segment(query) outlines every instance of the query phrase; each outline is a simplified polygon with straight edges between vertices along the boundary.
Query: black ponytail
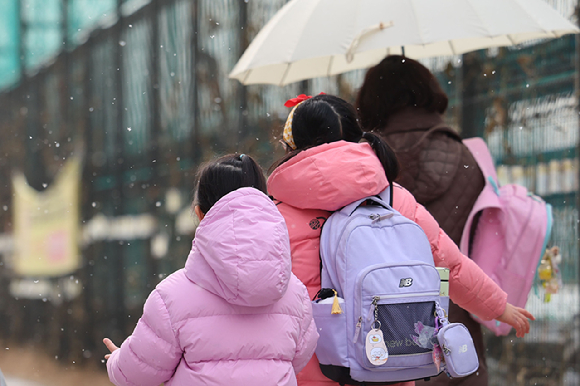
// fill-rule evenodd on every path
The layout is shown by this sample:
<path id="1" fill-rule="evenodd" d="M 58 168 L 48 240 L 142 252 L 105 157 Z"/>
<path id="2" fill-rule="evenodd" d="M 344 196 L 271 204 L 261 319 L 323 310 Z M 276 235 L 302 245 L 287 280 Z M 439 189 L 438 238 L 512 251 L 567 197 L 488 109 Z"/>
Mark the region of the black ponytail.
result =
<path id="1" fill-rule="evenodd" d="M 399 163 L 395 153 L 389 145 L 379 136 L 371 132 L 362 132 L 362 138 L 369 143 L 376 154 L 384 169 L 386 176 L 390 184 L 395 181 L 399 174 Z"/>
<path id="2" fill-rule="evenodd" d="M 235 154 L 230 154 L 202 165 L 198 171 L 194 205 L 199 205 L 202 212 L 207 213 L 214 204 L 225 195 L 242 187 L 253 187 L 267 194 L 267 185 L 265 177 L 261 168 L 252 157 L 244 154 L 239 155 Z"/>
<path id="3" fill-rule="evenodd" d="M 253 187 L 267 194 L 267 184 L 265 179 L 264 174 L 261 168 L 253 158 L 242 153 L 239 157 L 241 162 L 241 168 L 242 174 L 241 187 Z"/>
<path id="4" fill-rule="evenodd" d="M 383 139 L 374 133 L 363 132 L 356 111 L 352 105 L 339 97 L 323 93 L 305 101 L 297 107 L 294 113 L 292 124 L 292 133 L 297 149 L 287 154 L 270 167 L 269 173 L 273 172 L 279 166 L 304 150 L 325 143 L 330 143 L 342 140 L 356 143 L 363 139 L 369 143 L 375 152 L 385 170 L 385 174 L 389 182 L 393 182 L 399 174 L 399 164 L 395 153 Z"/>

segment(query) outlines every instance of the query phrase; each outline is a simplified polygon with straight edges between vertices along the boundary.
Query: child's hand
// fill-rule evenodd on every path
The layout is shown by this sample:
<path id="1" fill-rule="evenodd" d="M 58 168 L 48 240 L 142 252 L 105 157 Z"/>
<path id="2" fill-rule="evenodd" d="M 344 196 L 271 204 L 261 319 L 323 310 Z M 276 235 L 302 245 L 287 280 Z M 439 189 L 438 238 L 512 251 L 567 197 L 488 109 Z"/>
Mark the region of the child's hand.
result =
<path id="1" fill-rule="evenodd" d="M 103 342 L 109 350 L 112 353 L 119 348 L 108 338 L 104 338 L 103 341 Z M 106 354 L 105 357 L 105 359 L 110 359 L 108 358 L 112 355 L 110 354 Z"/>
<path id="2" fill-rule="evenodd" d="M 522 308 L 516 307 L 507 302 L 504 313 L 500 317 L 496 318 L 498 321 L 509 324 L 516 329 L 516 336 L 522 338 L 525 334 L 529 333 L 530 327 L 528 319 L 535 320 L 534 316 L 526 310 Z"/>

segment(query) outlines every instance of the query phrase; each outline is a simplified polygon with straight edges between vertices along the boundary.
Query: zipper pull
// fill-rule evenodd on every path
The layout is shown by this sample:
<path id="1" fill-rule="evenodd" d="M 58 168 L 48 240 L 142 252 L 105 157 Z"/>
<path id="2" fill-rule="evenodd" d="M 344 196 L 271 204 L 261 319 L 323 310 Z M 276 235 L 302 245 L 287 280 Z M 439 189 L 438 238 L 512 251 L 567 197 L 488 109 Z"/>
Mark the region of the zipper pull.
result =
<path id="1" fill-rule="evenodd" d="M 388 213 L 384 215 L 374 214 L 369 215 L 369 218 L 374 221 L 372 222 L 384 220 L 390 218 L 395 214 L 391 212 Z"/>
<path id="2" fill-rule="evenodd" d="M 376 309 L 377 307 L 377 303 L 380 299 L 380 297 L 376 296 L 374 296 L 372 301 L 371 306 L 369 309 L 369 311 L 366 317 L 366 320 L 370 320 L 371 317 L 373 313 Z"/>
<path id="3" fill-rule="evenodd" d="M 356 325 L 355 331 L 355 335 L 353 341 L 353 343 L 356 343 L 359 336 L 362 324 L 362 316 L 360 316 Z"/>

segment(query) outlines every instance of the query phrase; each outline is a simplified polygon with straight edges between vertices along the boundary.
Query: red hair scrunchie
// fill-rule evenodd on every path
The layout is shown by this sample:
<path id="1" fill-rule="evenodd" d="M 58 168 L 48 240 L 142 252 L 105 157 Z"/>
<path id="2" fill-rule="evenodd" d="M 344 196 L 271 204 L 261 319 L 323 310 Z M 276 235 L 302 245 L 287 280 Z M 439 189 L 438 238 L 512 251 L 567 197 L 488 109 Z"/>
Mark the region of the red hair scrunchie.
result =
<path id="1" fill-rule="evenodd" d="M 313 97 L 308 95 L 302 94 L 301 94 L 297 96 L 297 97 L 287 100 L 284 105 L 286 107 L 294 107 L 300 103 Z M 318 95 L 323 95 L 326 93 L 322 92 Z"/>

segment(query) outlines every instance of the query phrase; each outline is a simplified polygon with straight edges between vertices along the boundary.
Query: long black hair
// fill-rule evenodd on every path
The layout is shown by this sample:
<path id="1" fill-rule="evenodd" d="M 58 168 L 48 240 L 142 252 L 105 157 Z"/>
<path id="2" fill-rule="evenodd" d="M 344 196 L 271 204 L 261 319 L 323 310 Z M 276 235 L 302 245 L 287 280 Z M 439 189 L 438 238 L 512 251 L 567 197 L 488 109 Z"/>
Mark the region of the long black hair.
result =
<path id="1" fill-rule="evenodd" d="M 349 103 L 339 97 L 327 94 L 320 94 L 301 103 L 294 112 L 292 123 L 292 135 L 297 148 L 295 151 L 291 152 L 273 165 L 269 170 L 272 171 L 279 166 L 303 150 L 323 144 L 344 140 L 348 142 L 359 142 L 363 139 L 371 145 L 384 168 L 387 179 L 391 182 L 395 180 L 399 172 L 399 164 L 395 154 L 388 144 L 377 135 L 370 132 L 363 132 L 359 122 L 355 108 Z"/>
<path id="2" fill-rule="evenodd" d="M 262 170 L 253 158 L 247 155 L 229 154 L 204 164 L 200 168 L 197 174 L 197 184 L 195 190 L 195 194 L 194 205 L 199 205 L 202 212 L 207 213 L 214 204 L 225 195 L 242 187 L 253 187 L 267 194 L 267 185 L 265 177 Z"/>

